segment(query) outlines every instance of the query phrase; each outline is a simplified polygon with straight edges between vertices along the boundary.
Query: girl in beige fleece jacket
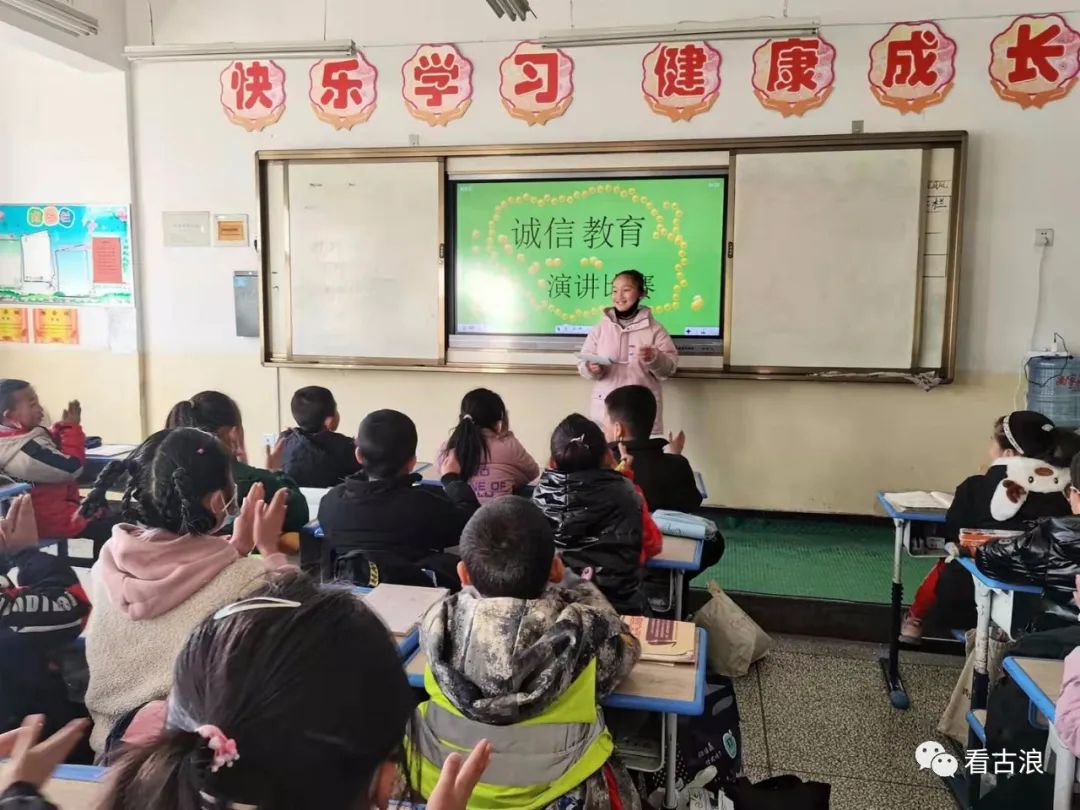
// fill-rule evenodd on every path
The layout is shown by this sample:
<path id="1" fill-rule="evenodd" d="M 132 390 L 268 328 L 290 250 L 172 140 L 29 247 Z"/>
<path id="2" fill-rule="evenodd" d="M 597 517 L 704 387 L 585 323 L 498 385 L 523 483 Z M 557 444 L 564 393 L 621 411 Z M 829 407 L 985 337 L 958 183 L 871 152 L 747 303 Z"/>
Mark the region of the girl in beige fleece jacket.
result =
<path id="1" fill-rule="evenodd" d="M 100 753 L 118 719 L 150 701 L 164 699 L 171 688 L 174 662 L 192 629 L 216 610 L 244 596 L 263 584 L 265 572 L 288 567 L 277 550 L 286 507 L 284 489 L 266 505 L 261 484 L 253 486 L 236 519 L 231 538 L 213 535 L 236 510 L 235 486 L 230 474 L 231 458 L 225 446 L 211 434 L 189 427 L 156 432 L 126 461 L 112 462 L 101 475 L 90 499 L 103 499 L 105 491 L 126 473 L 130 482 L 124 497 L 124 522 L 117 525 L 92 571 L 91 600 L 94 608 L 87 632 L 87 658 L 91 677 L 85 701 L 95 723 L 90 745 Z M 256 547 L 262 559 L 246 556 Z"/>

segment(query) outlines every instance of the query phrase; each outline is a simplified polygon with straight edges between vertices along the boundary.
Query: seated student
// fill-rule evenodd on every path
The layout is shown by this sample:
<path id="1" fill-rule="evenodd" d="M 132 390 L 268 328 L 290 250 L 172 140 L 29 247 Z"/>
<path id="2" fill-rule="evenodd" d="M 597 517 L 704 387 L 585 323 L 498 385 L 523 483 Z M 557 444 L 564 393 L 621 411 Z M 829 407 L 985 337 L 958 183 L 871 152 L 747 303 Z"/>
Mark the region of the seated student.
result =
<path id="1" fill-rule="evenodd" d="M 90 613 L 90 602 L 74 571 L 54 555 L 47 554 L 37 547 L 38 535 L 30 496 L 24 495 L 12 500 L 8 514 L 0 522 L 0 732 L 17 727 L 25 716 L 33 714 L 44 714 L 47 733 L 52 733 L 74 718 L 87 716 L 85 707 L 70 700 L 61 669 L 61 654 L 80 634 Z M 11 578 L 12 568 L 18 568 L 18 586 Z"/>
<path id="2" fill-rule="evenodd" d="M 172 682 L 172 665 L 188 634 L 205 616 L 257 588 L 264 573 L 288 567 L 277 549 L 285 513 L 285 489 L 278 490 L 267 507 L 261 483 L 254 483 L 237 516 L 237 487 L 231 476 L 233 454 L 214 436 L 198 429 L 181 428 L 154 433 L 127 460 L 111 462 L 102 473 L 87 501 L 91 505 L 126 473 L 130 480 L 124 496 L 124 522 L 117 525 L 92 571 L 92 612 L 87 631 L 86 655 L 91 676 L 85 702 L 95 722 L 91 745 L 100 754 L 116 722 L 148 702 L 165 698 Z M 230 515 L 236 515 L 231 538 L 216 535 Z M 262 558 L 246 557 L 254 549 L 258 549 Z"/>
<path id="3" fill-rule="evenodd" d="M 1074 600 L 1077 573 L 1080 569 L 1080 491 L 1080 454 L 1076 454 L 1071 461 L 1071 470 L 1064 472 L 1064 480 L 1077 483 L 1067 483 L 1064 492 L 1070 514 L 1064 517 L 1044 519 L 1022 536 L 990 541 L 977 549 L 974 556 L 977 568 L 992 579 L 1015 584 L 1034 584 L 1043 587 L 1045 598 L 1076 614 L 1079 605 Z"/>
<path id="4" fill-rule="evenodd" d="M 615 389 L 605 397 L 606 415 L 606 434 L 613 451 L 618 453 L 619 443 L 624 444 L 633 457 L 634 480 L 641 488 L 650 508 L 688 512 L 699 508 L 703 500 L 690 464 L 682 454 L 685 437 L 683 433 L 668 440 L 661 438 L 650 438 L 650 431 L 656 418 L 657 404 L 652 391 L 645 386 L 631 385 Z"/>
<path id="5" fill-rule="evenodd" d="M 127 748 L 111 768 L 100 810 L 189 810 L 193 808 L 283 810 L 349 810 L 386 808 L 403 781 L 406 795 L 412 771 L 402 758 L 402 742 L 416 707 L 396 647 L 380 620 L 348 590 L 324 588 L 300 573 L 275 578 L 239 602 L 224 605 L 198 623 L 175 657 L 175 677 L 169 697 L 164 729 L 146 743 Z M 491 746 L 479 743 L 465 761 L 461 752 L 449 756 L 427 810 L 465 810 L 472 789 L 486 768 Z M 27 810 L 48 808 L 36 791 L 57 762 L 41 752 L 36 760 L 41 772 L 31 775 L 15 761 L 23 784 L 2 796 L 23 796 Z"/>
<path id="6" fill-rule="evenodd" d="M 108 516 L 106 507 L 88 519 L 79 516 L 79 491 L 77 482 L 85 461 L 85 435 L 81 426 L 81 407 L 78 401 L 72 401 L 51 431 L 42 425 L 45 415 L 36 393 L 28 381 L 0 378 L 0 474 L 33 484 L 31 496 L 41 537 L 53 539 L 87 538 L 95 541 L 95 555 L 99 544 L 108 538 L 115 519 Z"/>
<path id="7" fill-rule="evenodd" d="M 301 487 L 328 488 L 342 483 L 344 479 L 359 472 L 361 468 L 356 458 L 355 440 L 337 432 L 340 422 L 337 404 L 329 389 L 318 386 L 308 386 L 295 391 L 291 401 L 291 412 L 298 427 L 284 432 L 279 440 L 281 470 Z"/>
<path id="8" fill-rule="evenodd" d="M 510 430 L 508 413 L 500 396 L 489 389 L 480 388 L 468 392 L 462 400 L 458 422 L 450 437 L 439 449 L 436 463 L 441 465 L 450 449 L 456 453 L 461 469 L 461 477 L 471 485 L 481 504 L 502 495 L 509 495 L 535 480 L 540 473 L 540 467 Z"/>
<path id="9" fill-rule="evenodd" d="M 236 485 L 238 502 L 244 499 L 255 482 L 262 483 L 267 500 L 273 497 L 279 489 L 285 489 L 287 493 L 287 508 L 284 525 L 284 532 L 298 532 L 309 523 L 308 504 L 295 482 L 282 474 L 251 466 L 248 462 L 243 426 L 239 407 L 233 399 L 218 391 L 202 391 L 188 400 L 177 403 L 167 417 L 166 428 L 193 427 L 216 435 L 229 450 L 233 459 L 231 474 Z"/>
<path id="10" fill-rule="evenodd" d="M 572 571 L 592 581 L 620 613 L 636 615 L 647 613 L 647 603 L 642 591 L 643 504 L 631 481 L 613 469 L 614 459 L 601 430 L 593 421 L 579 414 L 571 414 L 559 424 L 552 435 L 550 468 L 543 472 L 532 497 L 554 527 L 556 544 L 564 562 Z"/>
<path id="11" fill-rule="evenodd" d="M 493 741 L 489 769 L 473 794 L 473 807 L 532 809 L 548 807 L 640 807 L 640 800 L 624 766 L 613 755 L 613 742 L 597 703 L 612 693 L 640 658 L 640 645 L 595 586 L 567 573 L 555 551 L 554 533 L 541 512 L 526 499 L 505 496 L 484 506 L 471 518 L 462 535 L 459 574 L 466 589 L 435 607 L 425 618 L 420 642 L 429 663 L 424 680 L 431 699 L 420 707 L 409 751 L 419 758 L 420 794 L 427 796 L 434 789 L 444 760 L 454 751 L 469 750 L 486 737 Z"/>
<path id="12" fill-rule="evenodd" d="M 456 558 L 445 553 L 446 548 L 457 545 L 466 522 L 479 507 L 475 493 L 462 478 L 456 454 L 450 452 L 441 466 L 443 490 L 418 485 L 422 477 L 412 472 L 416 462 L 417 430 L 411 418 L 394 410 L 378 410 L 363 418 L 357 437 L 357 456 L 364 469 L 327 493 L 320 503 L 319 520 L 323 533 L 323 577 L 338 577 L 339 558 L 360 558 L 347 566 L 354 583 L 365 585 L 386 582 L 402 584 L 434 584 L 420 571 L 429 570 L 436 574 L 436 584 L 457 589 Z"/>
<path id="13" fill-rule="evenodd" d="M 1023 530 L 1040 518 L 1063 516 L 1068 513 L 1068 506 L 1061 494 L 1068 482 L 1068 466 L 1080 440 L 1068 431 L 1057 429 L 1047 417 L 1032 411 L 1016 411 L 996 420 L 989 449 L 990 465 L 985 473 L 969 477 L 957 487 L 954 500 L 946 515 L 945 535 L 954 542 L 962 528 Z M 933 612 L 934 621 L 945 629 L 973 627 L 975 621 L 972 577 L 961 567 L 939 561 L 921 584 L 901 628 L 901 640 L 911 643 L 921 642 L 923 621 Z M 1030 491 L 1012 483 L 1009 467 L 1020 468 L 1023 476 L 1047 465 L 1054 475 L 1040 476 L 1051 482 L 1057 477 L 1058 483 Z"/>

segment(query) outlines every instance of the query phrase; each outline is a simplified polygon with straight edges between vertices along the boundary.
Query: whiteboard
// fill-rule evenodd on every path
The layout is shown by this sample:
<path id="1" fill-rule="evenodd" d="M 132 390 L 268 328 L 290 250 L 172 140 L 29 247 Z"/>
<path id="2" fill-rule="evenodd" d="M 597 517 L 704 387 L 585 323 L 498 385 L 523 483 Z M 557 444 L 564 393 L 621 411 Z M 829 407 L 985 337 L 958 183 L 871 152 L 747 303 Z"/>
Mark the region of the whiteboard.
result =
<path id="1" fill-rule="evenodd" d="M 740 368 L 908 369 L 914 364 L 916 309 L 921 306 L 922 226 L 925 205 L 924 150 L 911 148 L 737 153 L 734 170 L 733 254 L 731 282 L 730 366 Z"/>
<path id="2" fill-rule="evenodd" d="M 291 323 L 288 355 L 297 358 L 358 358 L 430 361 L 441 358 L 442 290 L 442 162 L 434 159 L 292 162 L 284 166 L 288 225 L 285 268 L 289 306 L 271 300 L 270 317 L 287 310 Z"/>

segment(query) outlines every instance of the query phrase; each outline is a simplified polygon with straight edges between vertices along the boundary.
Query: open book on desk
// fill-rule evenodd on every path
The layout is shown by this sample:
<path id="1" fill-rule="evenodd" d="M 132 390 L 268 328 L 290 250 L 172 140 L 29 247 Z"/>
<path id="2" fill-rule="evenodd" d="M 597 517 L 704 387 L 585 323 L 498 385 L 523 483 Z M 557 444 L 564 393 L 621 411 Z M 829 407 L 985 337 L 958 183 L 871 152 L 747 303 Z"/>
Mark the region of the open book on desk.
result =
<path id="1" fill-rule="evenodd" d="M 383 621 L 394 636 L 400 639 L 406 637 L 416 629 L 428 611 L 435 605 L 442 601 L 449 593 L 448 589 L 388 584 L 379 584 L 370 593 L 363 597 L 365 604 L 373 610 Z"/>
<path id="2" fill-rule="evenodd" d="M 886 493 L 884 497 L 897 511 L 946 510 L 950 508 L 955 497 L 948 493 L 936 491 L 912 491 L 897 493 Z"/>
<path id="3" fill-rule="evenodd" d="M 675 664 L 680 663 L 696 663 L 696 627 L 692 623 L 637 616 L 622 616 L 630 631 L 640 642 L 642 651 L 641 660 Z"/>

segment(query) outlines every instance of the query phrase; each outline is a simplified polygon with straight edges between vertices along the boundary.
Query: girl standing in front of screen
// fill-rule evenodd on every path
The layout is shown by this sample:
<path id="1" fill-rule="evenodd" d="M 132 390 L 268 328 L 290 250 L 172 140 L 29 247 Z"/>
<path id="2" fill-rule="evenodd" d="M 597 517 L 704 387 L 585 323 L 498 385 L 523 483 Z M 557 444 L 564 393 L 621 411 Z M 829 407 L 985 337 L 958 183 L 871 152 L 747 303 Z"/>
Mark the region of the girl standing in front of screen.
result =
<path id="1" fill-rule="evenodd" d="M 678 352 L 667 330 L 654 319 L 650 308 L 640 303 L 648 294 L 644 276 L 638 270 L 625 270 L 615 277 L 612 290 L 612 307 L 605 309 L 602 318 L 586 338 L 581 352 L 585 358 L 578 363 L 579 373 L 585 378 L 594 381 L 591 406 L 591 417 L 601 423 L 605 416 L 605 397 L 614 389 L 629 385 L 641 385 L 650 389 L 657 399 L 657 414 L 652 433 L 658 434 L 663 432 L 662 382 L 675 374 L 678 363 Z M 611 364 L 589 360 L 589 355 L 606 360 Z"/>

